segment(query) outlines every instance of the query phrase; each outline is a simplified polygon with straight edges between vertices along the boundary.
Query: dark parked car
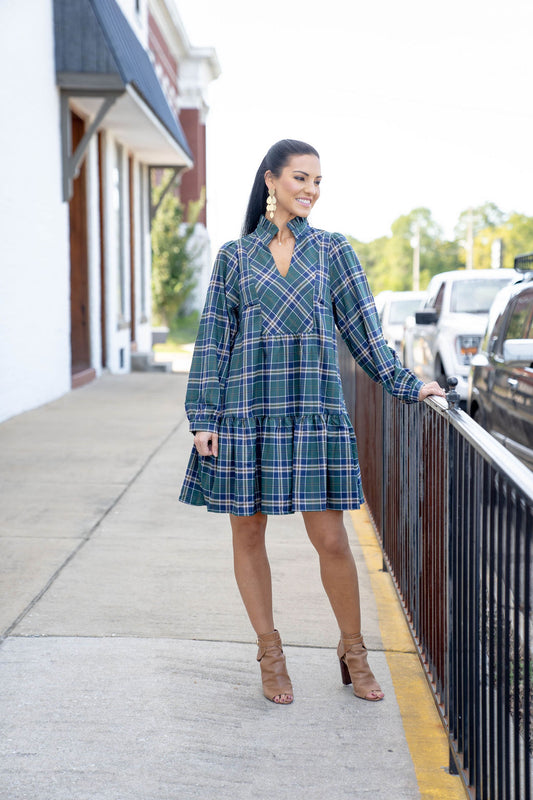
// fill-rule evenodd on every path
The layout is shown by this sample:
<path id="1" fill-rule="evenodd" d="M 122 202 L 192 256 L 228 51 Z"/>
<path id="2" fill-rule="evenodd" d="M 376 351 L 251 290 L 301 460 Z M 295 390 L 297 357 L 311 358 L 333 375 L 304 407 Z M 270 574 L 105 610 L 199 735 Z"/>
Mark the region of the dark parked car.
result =
<path id="1" fill-rule="evenodd" d="M 468 410 L 472 417 L 529 467 L 533 470 L 533 273 L 526 270 L 533 270 L 533 253 L 515 258 L 515 268 L 524 272 L 523 281 L 506 286 L 497 295 L 489 313 L 487 329 L 479 353 L 473 357 L 469 378 L 468 401 Z"/>

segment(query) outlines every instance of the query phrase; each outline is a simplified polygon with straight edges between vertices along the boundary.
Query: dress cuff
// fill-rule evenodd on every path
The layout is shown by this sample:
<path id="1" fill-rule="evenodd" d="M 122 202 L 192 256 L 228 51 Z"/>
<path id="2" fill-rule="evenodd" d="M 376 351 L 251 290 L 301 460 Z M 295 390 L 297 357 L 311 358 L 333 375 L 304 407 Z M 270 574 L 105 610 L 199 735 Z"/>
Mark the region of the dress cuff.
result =
<path id="1" fill-rule="evenodd" d="M 419 398 L 419 393 L 421 389 L 424 384 L 424 382 L 418 379 L 412 386 L 411 390 L 408 395 L 407 402 L 418 402 Z"/>
<path id="2" fill-rule="evenodd" d="M 197 412 L 189 417 L 189 428 L 192 433 L 202 431 L 214 433 L 218 433 L 220 420 L 218 414 L 206 412 Z"/>

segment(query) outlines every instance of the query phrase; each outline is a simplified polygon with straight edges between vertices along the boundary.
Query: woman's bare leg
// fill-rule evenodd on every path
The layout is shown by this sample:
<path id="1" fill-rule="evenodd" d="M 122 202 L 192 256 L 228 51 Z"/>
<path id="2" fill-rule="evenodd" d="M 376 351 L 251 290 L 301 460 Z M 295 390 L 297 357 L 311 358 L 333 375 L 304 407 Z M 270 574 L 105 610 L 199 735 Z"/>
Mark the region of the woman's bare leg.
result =
<path id="1" fill-rule="evenodd" d="M 347 635 L 359 634 L 361 627 L 360 600 L 357 570 L 344 525 L 342 511 L 327 510 L 319 512 L 302 512 L 309 539 L 319 554 L 321 579 L 341 631 Z"/>
<path id="2" fill-rule="evenodd" d="M 303 516 L 309 538 L 319 555 L 321 576 L 323 583 L 341 632 L 341 640 L 355 640 L 360 638 L 361 626 L 360 600 L 357 570 L 344 525 L 342 512 L 329 510 L 321 512 L 304 512 Z M 354 654 L 351 649 L 345 655 L 354 668 L 354 693 L 368 700 L 379 700 L 383 698 L 383 694 L 367 664 L 366 653 L 361 641 L 352 643 L 359 649 Z M 358 691 L 355 686 L 357 681 Z"/>
<path id="3" fill-rule="evenodd" d="M 260 512 L 252 516 L 243 517 L 230 514 L 230 519 L 233 536 L 234 570 L 238 587 L 252 626 L 257 634 L 271 632 L 274 628 L 272 600 L 271 573 L 265 543 L 265 531 L 268 517 Z"/>
<path id="4" fill-rule="evenodd" d="M 265 544 L 265 535 L 267 516 L 258 512 L 255 516 L 242 517 L 229 514 L 233 536 L 234 570 L 238 587 L 251 623 L 258 637 L 273 632 L 275 627 L 273 618 L 271 572 Z M 292 695 L 282 694 L 274 698 L 275 703 L 286 704 L 293 701 Z"/>

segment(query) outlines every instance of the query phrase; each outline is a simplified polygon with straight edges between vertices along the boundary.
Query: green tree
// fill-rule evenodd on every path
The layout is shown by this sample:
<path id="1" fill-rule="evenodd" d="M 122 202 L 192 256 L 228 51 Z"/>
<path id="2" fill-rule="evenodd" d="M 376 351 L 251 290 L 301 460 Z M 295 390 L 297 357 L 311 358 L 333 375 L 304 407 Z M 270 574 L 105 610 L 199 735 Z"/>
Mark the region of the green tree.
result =
<path id="1" fill-rule="evenodd" d="M 184 223 L 184 210 L 179 200 L 171 191 L 167 191 L 158 208 L 152 224 L 152 289 L 153 311 L 156 320 L 164 323 L 170 327 L 182 311 L 188 298 L 196 285 L 195 268 L 194 264 L 199 252 L 194 249 L 193 238 L 195 224 L 202 206 L 201 198 L 197 204 L 190 204 L 188 212 L 188 222 Z M 162 185 L 154 188 L 154 203 L 158 204 L 164 180 Z"/>
<path id="2" fill-rule="evenodd" d="M 503 248 L 503 266 L 512 268 L 515 256 L 527 252 L 533 252 L 533 218 L 513 211 L 499 226 L 489 226 L 479 231 L 474 240 L 474 268 L 490 268 L 492 264 L 492 247 L 495 240 L 501 240 Z"/>
<path id="3" fill-rule="evenodd" d="M 367 273 L 372 290 L 375 294 L 386 289 L 397 291 L 411 290 L 413 285 L 413 249 L 415 237 L 420 235 L 420 284 L 423 289 L 435 273 L 457 268 L 458 248 L 456 243 L 444 240 L 441 228 L 434 220 L 429 209 L 421 207 L 399 217 L 391 225 L 391 237 L 382 237 L 369 243 L 361 243 L 351 239 Z"/>
<path id="4" fill-rule="evenodd" d="M 386 246 L 388 241 L 388 237 L 384 236 L 367 243 L 363 242 L 352 237 L 348 236 L 348 239 L 352 245 L 367 275 L 373 293 L 376 294 L 381 290 L 382 279 L 380 273 L 381 266 L 384 261 L 384 255 Z"/>
<path id="5" fill-rule="evenodd" d="M 489 229 L 494 229 L 501 225 L 505 218 L 504 212 L 494 203 L 486 201 L 483 205 L 465 210 L 460 215 L 454 230 L 455 237 L 458 247 L 459 265 L 462 267 L 466 265 L 466 251 L 470 225 L 472 229 L 472 235 L 475 243 L 476 237 L 480 235 L 482 231 Z M 474 247 L 474 269 L 476 265 L 475 256 L 475 244 Z"/>
<path id="6" fill-rule="evenodd" d="M 423 290 L 435 274 L 464 267 L 467 230 L 471 213 L 474 238 L 474 268 L 488 268 L 492 266 L 492 248 L 494 240 L 501 240 L 503 248 L 503 267 L 512 267 L 515 256 L 521 253 L 533 252 L 533 218 L 516 212 L 507 215 L 495 203 L 486 203 L 481 206 L 461 213 L 455 231 L 457 237 L 450 241 L 443 238 L 442 230 L 433 218 L 429 209 L 421 207 L 397 218 L 391 226 L 391 235 L 379 238 L 367 243 L 348 237 L 359 257 L 367 275 L 374 295 L 385 289 L 397 291 L 412 289 L 413 255 L 414 238 L 419 230 L 420 238 L 420 285 Z"/>
<path id="7" fill-rule="evenodd" d="M 486 201 L 483 205 L 463 211 L 460 215 L 454 230 L 455 239 L 461 242 L 466 242 L 470 215 L 472 216 L 472 224 L 474 236 L 486 228 L 491 228 L 499 226 L 503 223 L 505 216 L 504 212 L 494 203 Z"/>
<path id="8" fill-rule="evenodd" d="M 432 246 L 426 253 L 423 259 L 421 257 L 420 282 L 421 288 L 426 288 L 431 278 L 436 274 L 460 268 L 460 248 L 456 240 L 450 241 L 440 238 L 433 242 Z"/>

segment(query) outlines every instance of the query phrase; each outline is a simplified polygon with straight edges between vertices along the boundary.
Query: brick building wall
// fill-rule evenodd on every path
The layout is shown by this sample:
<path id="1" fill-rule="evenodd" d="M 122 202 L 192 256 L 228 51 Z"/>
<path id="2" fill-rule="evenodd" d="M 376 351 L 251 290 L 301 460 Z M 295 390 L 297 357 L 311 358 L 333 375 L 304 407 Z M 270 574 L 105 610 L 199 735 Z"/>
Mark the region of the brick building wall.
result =
<path id="1" fill-rule="evenodd" d="M 203 191 L 205 198 L 206 176 L 206 126 L 202 123 L 200 109 L 182 109 L 180 113 L 180 121 L 193 155 L 194 167 L 183 174 L 181 182 L 180 198 L 186 210 L 190 201 L 196 202 L 201 196 Z M 198 220 L 207 226 L 205 202 Z"/>
<path id="2" fill-rule="evenodd" d="M 179 195 L 186 212 L 190 201 L 195 202 L 205 195 L 206 177 L 206 138 L 205 125 L 202 121 L 201 112 L 198 108 L 180 108 L 180 98 L 178 92 L 179 66 L 163 33 L 159 27 L 153 15 L 148 13 L 148 42 L 155 68 L 169 104 L 180 121 L 186 138 L 192 151 L 194 162 L 193 167 L 185 172 L 181 178 Z M 206 212 L 205 204 L 197 221 L 206 225 Z"/>

